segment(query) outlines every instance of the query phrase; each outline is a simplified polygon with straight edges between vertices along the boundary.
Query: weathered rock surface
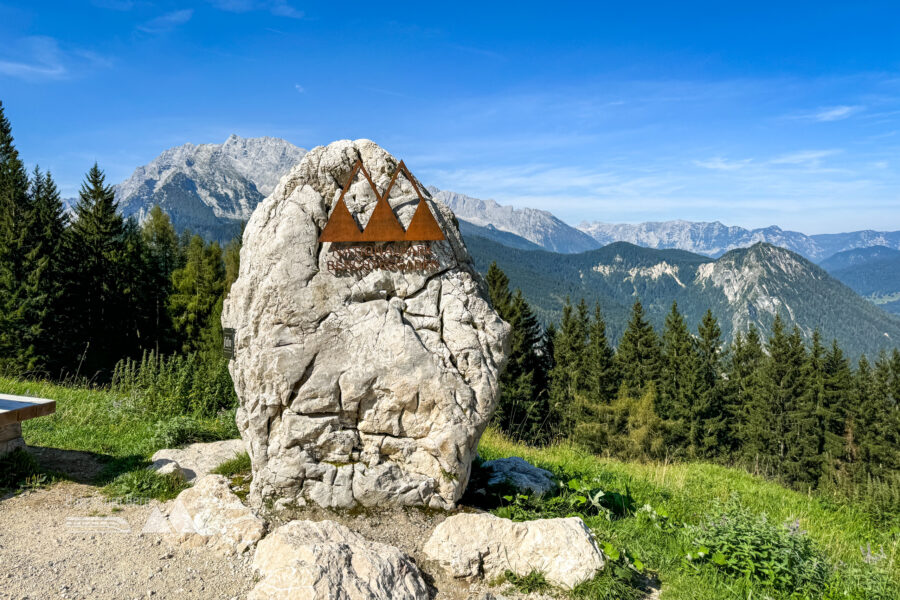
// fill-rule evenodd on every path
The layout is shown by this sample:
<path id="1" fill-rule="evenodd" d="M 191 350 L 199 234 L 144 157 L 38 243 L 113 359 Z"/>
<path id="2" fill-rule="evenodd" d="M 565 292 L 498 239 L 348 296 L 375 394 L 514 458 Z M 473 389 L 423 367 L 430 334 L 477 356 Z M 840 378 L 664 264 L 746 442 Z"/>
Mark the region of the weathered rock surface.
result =
<path id="1" fill-rule="evenodd" d="M 499 373 L 506 356 L 508 328 L 488 304 L 486 286 L 473 267 L 449 208 L 430 199 L 427 204 L 447 239 L 442 241 L 358 244 L 362 249 L 404 251 L 411 246 L 428 246 L 437 264 L 427 269 L 376 269 L 348 275 L 328 270 L 348 243 L 321 243 L 317 241 L 357 159 L 361 158 L 381 195 L 399 162 L 370 140 L 337 142 L 311 150 L 253 214 L 244 233 L 240 273 L 224 305 L 222 323 L 236 330 L 235 357 L 230 366 L 240 404 L 237 421 L 253 462 L 252 504 L 286 498 L 302 505 L 309 500 L 325 507 L 420 505 L 451 508 L 465 489 L 477 443 L 495 407 Z M 358 176 L 343 200 L 361 227 L 370 218 L 378 198 L 364 177 Z M 401 175 L 388 200 L 403 227 L 408 227 L 419 202 L 413 186 Z"/>
<path id="2" fill-rule="evenodd" d="M 603 556 L 589 530 L 580 518 L 575 517 L 516 522 L 486 513 L 454 515 L 438 525 L 423 549 L 430 559 L 436 561 L 453 576 L 468 578 L 482 576 L 489 579 L 503 575 L 508 570 L 523 577 L 533 571 L 541 572 L 550 584 L 569 589 L 593 577 L 605 564 Z"/>
<path id="3" fill-rule="evenodd" d="M 249 595 L 248 600 L 426 600 L 430 597 L 428 588 L 415 564 L 396 547 L 366 540 L 346 527 L 332 521 L 293 521 L 280 527 L 259 543 L 254 557 L 253 566 L 263 578 Z"/>
<path id="4" fill-rule="evenodd" d="M 180 470 L 186 481 L 191 482 L 207 475 L 218 466 L 246 451 L 244 443 L 241 439 L 205 443 L 195 443 L 180 449 L 162 449 L 153 454 L 150 468 L 162 473 Z"/>
<path id="5" fill-rule="evenodd" d="M 490 471 L 491 473 L 488 479 L 488 485 L 497 485 L 506 483 L 520 490 L 525 491 L 537 496 L 541 496 L 557 488 L 556 481 L 552 473 L 544 469 L 539 468 L 532 465 L 520 457 L 510 457 L 484 462 L 481 467 Z"/>
<path id="6" fill-rule="evenodd" d="M 181 492 L 174 502 L 177 512 L 190 518 L 190 523 L 179 526 L 179 522 L 174 524 L 176 532 L 208 538 L 204 542 L 226 553 L 242 553 L 258 542 L 265 533 L 265 522 L 254 515 L 250 509 L 231 491 L 228 478 L 220 475 L 207 475 L 196 482 L 194 486 Z M 170 514 L 170 521 L 178 520 Z"/>

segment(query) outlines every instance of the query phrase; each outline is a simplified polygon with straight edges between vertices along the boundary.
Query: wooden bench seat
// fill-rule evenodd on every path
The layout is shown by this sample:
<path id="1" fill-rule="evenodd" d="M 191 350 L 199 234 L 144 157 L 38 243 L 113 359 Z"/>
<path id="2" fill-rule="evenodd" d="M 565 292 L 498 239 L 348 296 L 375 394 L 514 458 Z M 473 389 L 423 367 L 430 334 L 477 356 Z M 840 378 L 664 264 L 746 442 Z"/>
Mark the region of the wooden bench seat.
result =
<path id="1" fill-rule="evenodd" d="M 0 394 L 0 456 L 25 445 L 22 438 L 21 423 L 26 420 L 55 413 L 57 403 L 53 400 L 38 398 Z"/>

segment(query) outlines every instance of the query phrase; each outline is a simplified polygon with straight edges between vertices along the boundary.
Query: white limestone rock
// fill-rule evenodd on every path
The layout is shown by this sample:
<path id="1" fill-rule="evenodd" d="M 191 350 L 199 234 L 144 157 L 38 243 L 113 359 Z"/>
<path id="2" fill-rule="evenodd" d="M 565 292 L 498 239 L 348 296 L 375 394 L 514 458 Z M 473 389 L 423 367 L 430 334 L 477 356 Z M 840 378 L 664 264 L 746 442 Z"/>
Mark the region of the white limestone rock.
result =
<path id="1" fill-rule="evenodd" d="M 437 526 L 424 548 L 425 555 L 439 564 L 454 577 L 465 578 L 481 577 L 493 579 L 509 571 L 524 577 L 533 571 L 541 572 L 548 582 L 559 587 L 570 589 L 592 578 L 606 563 L 590 531 L 579 517 L 575 517 L 516 522 L 486 513 L 453 515 Z"/>
<path id="2" fill-rule="evenodd" d="M 366 540 L 342 525 L 328 520 L 319 522 L 293 521 L 280 527 L 258 544 L 252 565 L 260 574 L 261 580 L 249 594 L 248 600 L 427 600 L 430 596 L 428 588 L 415 564 L 396 547 Z"/>
<path id="3" fill-rule="evenodd" d="M 399 162 L 370 140 L 336 142 L 311 150 L 252 215 L 244 234 L 239 276 L 224 304 L 222 324 L 235 330 L 235 357 L 229 366 L 240 402 L 237 421 L 254 465 L 250 504 L 286 498 L 300 505 L 309 500 L 325 507 L 422 505 L 451 508 L 465 489 L 477 443 L 496 405 L 499 372 L 506 359 L 508 327 L 490 307 L 485 284 L 474 268 L 449 208 L 430 199 L 427 204 L 446 236 L 446 241 L 427 242 L 439 265 L 428 272 L 377 270 L 365 274 L 337 275 L 327 268 L 340 244 L 317 242 L 356 160 L 360 158 L 382 194 Z M 361 227 L 368 221 L 378 198 L 361 175 L 343 200 Z M 401 175 L 388 200 L 404 228 L 408 226 L 419 201 L 412 186 Z M 381 243 L 368 246 L 402 248 L 410 243 Z"/>
<path id="4" fill-rule="evenodd" d="M 556 489 L 557 483 L 552 473 L 544 469 L 539 468 L 532 465 L 520 457 L 511 457 L 484 462 L 480 467 L 491 471 L 488 481 L 488 485 L 498 485 L 504 483 L 511 485 L 519 490 L 528 492 L 536 496 L 541 496 Z"/>
<path id="5" fill-rule="evenodd" d="M 192 543 L 196 541 L 196 536 L 207 539 L 201 540 L 224 553 L 241 554 L 256 544 L 265 535 L 265 522 L 259 518 L 231 491 L 228 478 L 220 475 L 207 475 L 196 482 L 194 486 L 181 492 L 174 502 L 173 514 L 186 515 L 191 521 L 180 527 L 176 527 L 176 531 L 187 535 Z M 170 515 L 170 521 L 177 519 Z"/>
<path id="6" fill-rule="evenodd" d="M 185 480 L 191 482 L 204 477 L 223 463 L 234 458 L 245 451 L 244 442 L 240 439 L 202 443 L 195 443 L 179 449 L 162 449 L 153 454 L 150 468 L 160 473 L 171 472 L 176 468 L 180 470 Z M 169 466 L 174 462 L 174 466 Z"/>

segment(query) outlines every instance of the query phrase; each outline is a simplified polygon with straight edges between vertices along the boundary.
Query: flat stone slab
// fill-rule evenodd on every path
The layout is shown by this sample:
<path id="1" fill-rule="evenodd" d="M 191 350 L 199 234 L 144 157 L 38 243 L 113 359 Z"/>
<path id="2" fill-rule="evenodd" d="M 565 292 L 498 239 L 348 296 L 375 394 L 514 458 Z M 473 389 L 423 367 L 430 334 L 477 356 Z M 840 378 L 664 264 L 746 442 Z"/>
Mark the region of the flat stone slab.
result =
<path id="1" fill-rule="evenodd" d="M 0 427 L 51 414 L 56 411 L 56 402 L 53 400 L 38 398 L 0 394 Z"/>
<path id="2" fill-rule="evenodd" d="M 235 439 L 206 443 L 195 443 L 179 449 L 162 449 L 156 452 L 151 458 L 152 464 L 150 468 L 157 471 L 173 464 L 181 471 L 184 478 L 188 483 L 205 476 L 220 465 L 246 451 L 246 447 L 241 439 Z"/>

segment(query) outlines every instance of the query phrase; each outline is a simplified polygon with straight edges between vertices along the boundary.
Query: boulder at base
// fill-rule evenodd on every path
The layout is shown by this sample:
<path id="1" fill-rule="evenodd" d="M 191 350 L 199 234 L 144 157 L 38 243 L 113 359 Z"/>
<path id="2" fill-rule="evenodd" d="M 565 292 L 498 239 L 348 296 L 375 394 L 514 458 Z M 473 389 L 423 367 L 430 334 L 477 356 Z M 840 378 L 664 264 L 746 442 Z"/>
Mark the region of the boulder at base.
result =
<path id="1" fill-rule="evenodd" d="M 540 572 L 550 584 L 569 589 L 594 577 L 598 570 L 603 568 L 605 561 L 590 531 L 579 517 L 545 519 L 523 522 L 516 522 L 486 513 L 453 515 L 438 525 L 424 548 L 425 555 L 440 564 L 453 577 L 468 578 L 483 576 L 487 579 L 499 577 L 510 571 L 520 576 L 526 576 L 534 571 Z"/>
<path id="2" fill-rule="evenodd" d="M 230 367 L 240 404 L 236 421 L 253 463 L 253 480 L 249 500 L 255 506 L 285 498 L 301 506 L 310 501 L 325 507 L 424 505 L 439 508 L 452 508 L 466 487 L 477 443 L 494 409 L 498 394 L 498 374 L 506 358 L 509 328 L 490 307 L 486 286 L 471 262 L 451 211 L 419 186 L 427 201 L 421 206 L 414 185 L 400 174 L 377 218 L 381 225 L 392 220 L 391 211 L 401 222 L 385 229 L 408 228 L 417 209 L 429 209 L 446 240 L 420 242 L 318 242 L 334 208 L 343 234 L 353 229 L 347 211 L 362 230 L 375 210 L 378 196 L 362 173 L 358 173 L 341 204 L 338 200 L 360 158 L 380 195 L 385 193 L 399 162 L 370 140 L 339 141 L 310 151 L 253 214 L 244 233 L 239 276 L 224 305 L 222 324 L 235 330 L 235 355 Z"/>
<path id="3" fill-rule="evenodd" d="M 241 554 L 256 544 L 265 535 L 265 523 L 251 512 L 231 490 L 228 478 L 220 475 L 208 475 L 198 479 L 194 486 L 181 492 L 174 502 L 173 513 L 169 518 L 176 532 L 183 534 L 189 538 L 195 537 L 225 553 Z M 175 511 L 181 511 L 179 515 L 188 519 L 184 524 L 178 522 L 179 514 Z"/>
<path id="4" fill-rule="evenodd" d="M 261 580 L 248 596 L 248 600 L 426 600 L 430 597 L 429 590 L 416 565 L 396 547 L 366 540 L 344 526 L 332 521 L 294 521 L 280 527 L 258 544 L 252 567 L 260 573 Z"/>
<path id="5" fill-rule="evenodd" d="M 489 486 L 505 484 L 511 486 L 519 491 L 532 494 L 539 497 L 556 489 L 557 483 L 552 473 L 546 470 L 532 465 L 520 457 L 510 457 L 484 462 L 481 467 L 490 473 L 487 483 Z"/>
<path id="6" fill-rule="evenodd" d="M 179 473 L 186 481 L 191 482 L 206 476 L 223 463 L 235 458 L 245 451 L 243 440 L 238 439 L 203 443 L 193 443 L 183 448 L 169 449 L 162 449 L 153 454 L 151 458 L 152 464 L 150 468 L 162 474 L 171 473 Z"/>

